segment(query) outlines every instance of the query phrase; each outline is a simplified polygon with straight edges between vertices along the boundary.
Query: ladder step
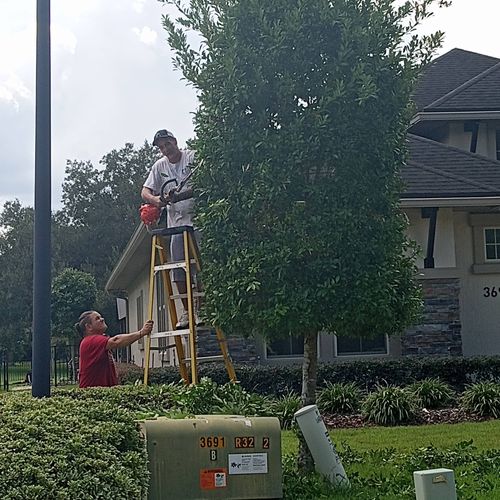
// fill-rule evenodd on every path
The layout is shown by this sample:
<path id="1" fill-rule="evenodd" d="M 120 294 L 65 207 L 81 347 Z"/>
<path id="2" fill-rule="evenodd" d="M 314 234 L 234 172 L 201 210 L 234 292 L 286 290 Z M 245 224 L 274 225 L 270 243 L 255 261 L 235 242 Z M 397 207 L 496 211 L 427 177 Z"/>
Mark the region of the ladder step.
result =
<path id="1" fill-rule="evenodd" d="M 185 261 L 176 261 L 178 262 L 173 262 L 154 266 L 154 271 L 170 270 L 173 269 L 183 268 L 187 267 Z M 196 260 L 194 259 L 189 260 L 192 264 L 196 264 Z"/>
<path id="2" fill-rule="evenodd" d="M 178 299 L 187 298 L 187 293 L 183 293 L 185 294 L 176 294 L 170 295 L 170 299 Z M 193 297 L 204 297 L 206 293 L 202 292 L 193 292 Z"/>
<path id="3" fill-rule="evenodd" d="M 156 347 L 152 346 L 151 345 L 150 350 L 157 351 L 165 351 L 172 348 L 176 347 L 176 345 L 174 344 L 170 344 L 165 346 L 160 347 Z"/>
<path id="4" fill-rule="evenodd" d="M 204 356 L 198 357 L 196 358 L 197 362 L 205 362 L 223 360 L 225 356 L 221 355 L 215 355 L 213 356 Z M 191 358 L 186 358 L 185 357 L 184 362 L 190 362 L 191 360 Z"/>
<path id="5" fill-rule="evenodd" d="M 180 330 L 175 330 L 159 332 L 155 332 L 151 333 L 150 338 L 153 339 L 172 337 L 189 335 L 190 331 L 189 329 L 178 329 Z"/>

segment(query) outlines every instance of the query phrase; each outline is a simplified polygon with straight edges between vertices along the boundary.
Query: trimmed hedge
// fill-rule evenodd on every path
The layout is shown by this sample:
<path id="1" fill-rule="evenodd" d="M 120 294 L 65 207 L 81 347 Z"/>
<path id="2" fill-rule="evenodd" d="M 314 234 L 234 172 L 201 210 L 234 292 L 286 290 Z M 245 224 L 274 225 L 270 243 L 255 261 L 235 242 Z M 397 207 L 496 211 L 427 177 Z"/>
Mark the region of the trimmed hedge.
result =
<path id="1" fill-rule="evenodd" d="M 427 378 L 437 378 L 447 383 L 456 391 L 462 391 L 469 384 L 482 381 L 500 381 L 500 356 L 467 358 L 463 357 L 408 357 L 397 359 L 360 360 L 358 361 L 330 363 L 320 363 L 318 367 L 318 389 L 325 387 L 326 383 L 354 383 L 367 390 L 372 390 L 379 385 L 392 385 L 405 386 Z M 263 394 L 285 395 L 291 392 L 300 393 L 302 377 L 300 364 L 282 366 L 241 364 L 234 366 L 241 385 L 248 391 Z M 163 384 L 180 381 L 179 369 L 173 367 L 151 369 L 150 374 L 150 384 Z M 201 364 L 199 368 L 199 377 L 208 377 L 220 384 L 224 384 L 228 379 L 224 366 L 220 364 Z M 122 383 L 133 383 L 142 378 L 142 369 L 134 365 L 120 365 L 119 373 Z"/>
<path id="2" fill-rule="evenodd" d="M 96 398 L 73 399 L 61 396 L 39 399 L 32 398 L 30 394 L 11 393 L 0 396 L 0 496 L 2 500 L 18 500 L 30 498 L 39 500 L 70 499 L 146 499 L 149 478 L 146 451 L 132 414 L 120 408 L 106 397 L 114 393 L 108 388 L 100 401 Z"/>

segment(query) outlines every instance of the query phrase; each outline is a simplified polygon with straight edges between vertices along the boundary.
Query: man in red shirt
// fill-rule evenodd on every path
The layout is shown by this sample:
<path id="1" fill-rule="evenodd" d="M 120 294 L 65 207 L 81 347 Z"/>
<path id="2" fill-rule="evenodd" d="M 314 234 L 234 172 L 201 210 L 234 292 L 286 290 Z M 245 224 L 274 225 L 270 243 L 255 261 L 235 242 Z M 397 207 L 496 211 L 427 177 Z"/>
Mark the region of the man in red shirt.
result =
<path id="1" fill-rule="evenodd" d="M 151 333 L 153 326 L 153 321 L 147 321 L 140 331 L 108 337 L 105 334 L 107 326 L 103 317 L 97 311 L 86 311 L 80 315 L 79 321 L 75 324 L 75 328 L 83 338 L 80 347 L 79 388 L 92 387 L 109 387 L 118 385 L 118 379 L 115 365 L 111 350 L 128 346 L 143 337 Z"/>

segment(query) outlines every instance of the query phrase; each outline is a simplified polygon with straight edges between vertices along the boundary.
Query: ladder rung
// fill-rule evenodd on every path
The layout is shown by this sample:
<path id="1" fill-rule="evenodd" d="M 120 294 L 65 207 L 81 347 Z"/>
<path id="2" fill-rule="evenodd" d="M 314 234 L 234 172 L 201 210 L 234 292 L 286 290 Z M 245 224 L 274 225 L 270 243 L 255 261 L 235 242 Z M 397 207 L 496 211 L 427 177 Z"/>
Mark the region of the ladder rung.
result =
<path id="1" fill-rule="evenodd" d="M 185 261 L 176 261 L 178 262 L 173 262 L 154 266 L 154 271 L 170 270 L 173 269 L 183 268 L 187 267 Z M 196 264 L 196 260 L 194 259 L 189 260 L 192 264 Z"/>
<path id="2" fill-rule="evenodd" d="M 170 295 L 170 299 L 179 299 L 186 298 L 188 297 L 187 293 L 183 293 L 185 294 L 176 294 Z M 204 297 L 206 293 L 202 292 L 193 292 L 193 297 Z"/>
<path id="3" fill-rule="evenodd" d="M 169 337 L 182 336 L 189 335 L 190 331 L 189 329 L 178 329 L 180 330 L 175 330 L 159 332 L 155 332 L 151 333 L 150 338 L 153 339 L 164 338 Z"/>
<path id="4" fill-rule="evenodd" d="M 223 360 L 225 356 L 221 355 L 215 355 L 213 356 L 204 356 L 198 357 L 196 358 L 197 362 L 203 362 Z M 185 358 L 184 361 L 186 362 L 190 362 L 191 360 L 191 358 Z"/>
<path id="5" fill-rule="evenodd" d="M 159 347 L 153 346 L 150 347 L 150 350 L 159 351 L 165 351 L 172 348 L 176 347 L 176 345 L 174 344 L 170 344 L 168 345 Z"/>

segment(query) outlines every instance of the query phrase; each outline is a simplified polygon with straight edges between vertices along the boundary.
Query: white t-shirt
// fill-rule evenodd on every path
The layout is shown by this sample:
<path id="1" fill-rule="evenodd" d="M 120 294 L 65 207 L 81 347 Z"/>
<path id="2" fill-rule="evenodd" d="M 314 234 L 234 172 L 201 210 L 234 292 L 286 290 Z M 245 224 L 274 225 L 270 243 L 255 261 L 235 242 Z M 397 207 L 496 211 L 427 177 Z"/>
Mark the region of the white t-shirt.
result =
<path id="1" fill-rule="evenodd" d="M 155 196 L 160 195 L 162 185 L 168 180 L 173 179 L 177 181 L 168 184 L 165 189 L 165 195 L 189 175 L 194 158 L 195 152 L 190 150 L 181 150 L 181 159 L 176 163 L 171 163 L 166 156 L 155 162 L 144 184 L 144 187 L 151 189 Z M 168 227 L 176 227 L 184 225 L 193 225 L 194 202 L 193 197 L 192 198 L 167 205 Z M 191 187 L 190 178 L 179 192 L 183 192 Z M 160 175 L 165 173 L 166 177 Z"/>

